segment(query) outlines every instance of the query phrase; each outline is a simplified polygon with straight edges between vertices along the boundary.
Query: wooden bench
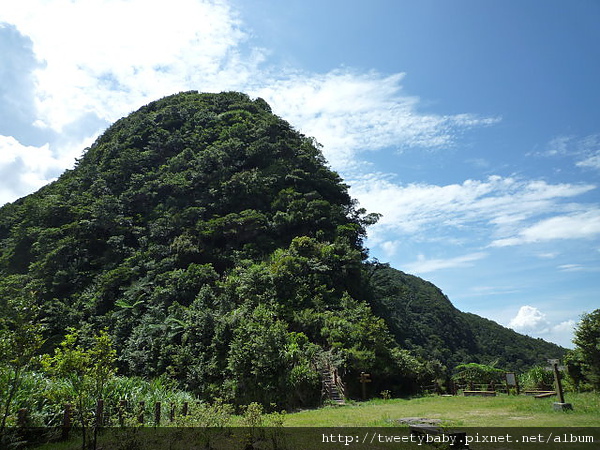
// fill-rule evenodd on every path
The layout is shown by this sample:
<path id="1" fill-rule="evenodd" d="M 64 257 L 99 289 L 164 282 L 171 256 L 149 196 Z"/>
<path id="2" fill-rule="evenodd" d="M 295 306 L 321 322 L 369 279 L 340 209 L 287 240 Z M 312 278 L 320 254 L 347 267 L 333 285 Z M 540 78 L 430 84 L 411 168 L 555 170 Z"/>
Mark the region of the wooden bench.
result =
<path id="1" fill-rule="evenodd" d="M 453 449 L 469 449 L 469 446 L 466 442 L 466 432 L 449 430 L 445 430 L 440 427 L 424 423 L 422 424 L 413 424 L 409 426 L 411 435 L 418 436 L 425 436 L 440 437 L 444 435 L 451 439 Z M 434 439 L 429 443 L 437 443 Z"/>
<path id="2" fill-rule="evenodd" d="M 468 391 L 467 390 L 463 391 L 463 396 L 496 396 L 496 392 L 494 391 Z"/>
<path id="3" fill-rule="evenodd" d="M 537 398 L 543 398 L 552 395 L 556 395 L 556 391 L 546 390 L 526 390 L 525 389 L 524 394 L 528 396 L 533 396 Z M 539 397 L 537 396 L 541 395 L 544 397 Z"/>
<path id="4" fill-rule="evenodd" d="M 534 398 L 538 399 L 542 398 L 546 398 L 548 397 L 557 395 L 558 394 L 554 391 L 549 391 L 545 392 L 541 392 L 538 394 L 534 395 Z"/>

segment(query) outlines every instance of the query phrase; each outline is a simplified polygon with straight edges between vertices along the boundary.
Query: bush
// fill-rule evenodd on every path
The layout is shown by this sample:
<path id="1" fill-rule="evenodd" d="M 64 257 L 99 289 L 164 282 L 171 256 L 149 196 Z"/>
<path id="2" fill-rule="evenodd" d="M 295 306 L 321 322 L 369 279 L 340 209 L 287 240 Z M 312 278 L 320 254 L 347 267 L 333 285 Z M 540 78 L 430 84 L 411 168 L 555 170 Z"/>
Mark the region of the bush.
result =
<path id="1" fill-rule="evenodd" d="M 552 371 L 548 370 L 541 366 L 535 366 L 520 376 L 520 384 L 523 389 L 538 390 L 549 390 L 553 389 L 554 381 L 554 376 Z"/>

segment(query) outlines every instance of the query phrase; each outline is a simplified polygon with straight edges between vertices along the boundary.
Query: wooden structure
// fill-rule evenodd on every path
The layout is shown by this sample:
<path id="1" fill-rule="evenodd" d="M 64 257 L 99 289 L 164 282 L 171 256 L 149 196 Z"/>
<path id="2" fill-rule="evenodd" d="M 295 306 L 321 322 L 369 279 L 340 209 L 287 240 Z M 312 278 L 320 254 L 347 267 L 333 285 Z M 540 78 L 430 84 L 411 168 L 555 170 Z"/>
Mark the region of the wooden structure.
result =
<path id="1" fill-rule="evenodd" d="M 346 398 L 345 386 L 340 377 L 336 368 L 332 368 L 331 365 L 320 369 L 322 381 L 322 393 L 324 397 L 333 402 L 340 405 L 345 404 L 345 396 Z"/>
<path id="2" fill-rule="evenodd" d="M 464 396 L 496 396 L 496 391 L 486 391 L 468 390 L 464 390 L 463 393 Z"/>

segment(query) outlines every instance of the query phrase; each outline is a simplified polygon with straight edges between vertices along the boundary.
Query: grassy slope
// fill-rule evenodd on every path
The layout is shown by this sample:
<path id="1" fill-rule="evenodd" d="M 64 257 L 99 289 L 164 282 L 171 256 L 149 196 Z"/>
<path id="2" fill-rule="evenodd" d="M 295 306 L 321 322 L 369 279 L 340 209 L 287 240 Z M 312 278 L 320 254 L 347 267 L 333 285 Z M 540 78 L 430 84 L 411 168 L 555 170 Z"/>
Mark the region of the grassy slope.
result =
<path id="1" fill-rule="evenodd" d="M 487 426 L 524 427 L 600 427 L 600 395 L 587 394 L 567 394 L 565 400 L 573 405 L 574 410 L 570 412 L 558 412 L 553 410 L 552 404 L 556 399 L 536 399 L 524 396 L 470 397 L 427 397 L 408 399 L 377 400 L 340 407 L 328 407 L 288 414 L 285 421 L 285 426 L 304 426 L 308 427 L 325 426 L 398 426 L 397 419 L 411 417 L 442 419 L 444 425 L 471 427 Z"/>

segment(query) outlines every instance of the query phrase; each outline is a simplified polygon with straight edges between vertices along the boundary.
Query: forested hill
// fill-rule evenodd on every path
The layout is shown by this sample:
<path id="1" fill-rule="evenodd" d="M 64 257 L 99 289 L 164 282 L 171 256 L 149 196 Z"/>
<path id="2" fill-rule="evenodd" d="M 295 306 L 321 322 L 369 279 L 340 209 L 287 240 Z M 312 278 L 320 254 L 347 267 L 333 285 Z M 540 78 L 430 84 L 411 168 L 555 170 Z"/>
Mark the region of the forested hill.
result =
<path id="1" fill-rule="evenodd" d="M 530 352 L 560 354 L 560 348 L 522 337 L 529 344 L 502 351 L 502 341 L 516 336 L 503 334 L 497 326 L 457 312 L 435 287 L 388 268 L 366 263 L 365 228 L 378 218 L 356 207 L 340 177 L 328 168 L 317 145 L 271 112 L 266 102 L 238 93 L 206 94 L 187 92 L 153 102 L 112 125 L 85 153 L 75 168 L 38 192 L 0 208 L 0 313 L 9 316 L 12 303 L 39 305 L 38 321 L 44 321 L 47 352 L 59 343 L 69 327 L 75 327 L 86 338 L 107 327 L 118 351 L 120 373 L 151 377 L 166 374 L 203 398 L 220 397 L 240 402 L 257 401 L 290 405 L 315 403 L 321 391 L 320 368 L 335 367 L 351 381 L 362 370 L 374 373 L 374 388 L 406 390 L 439 376 L 441 364 L 496 359 L 507 366 L 538 362 Z"/>
<path id="2" fill-rule="evenodd" d="M 367 264 L 371 293 L 369 301 L 375 314 L 384 318 L 395 339 L 402 347 L 410 350 L 426 359 L 437 359 L 452 367 L 467 361 L 494 365 L 508 370 L 523 371 L 535 364 L 545 364 L 546 359 L 553 358 L 564 353 L 564 349 L 552 343 L 522 335 L 497 323 L 474 314 L 462 312 L 455 308 L 450 301 L 437 286 L 418 277 L 404 273 L 385 264 Z"/>

